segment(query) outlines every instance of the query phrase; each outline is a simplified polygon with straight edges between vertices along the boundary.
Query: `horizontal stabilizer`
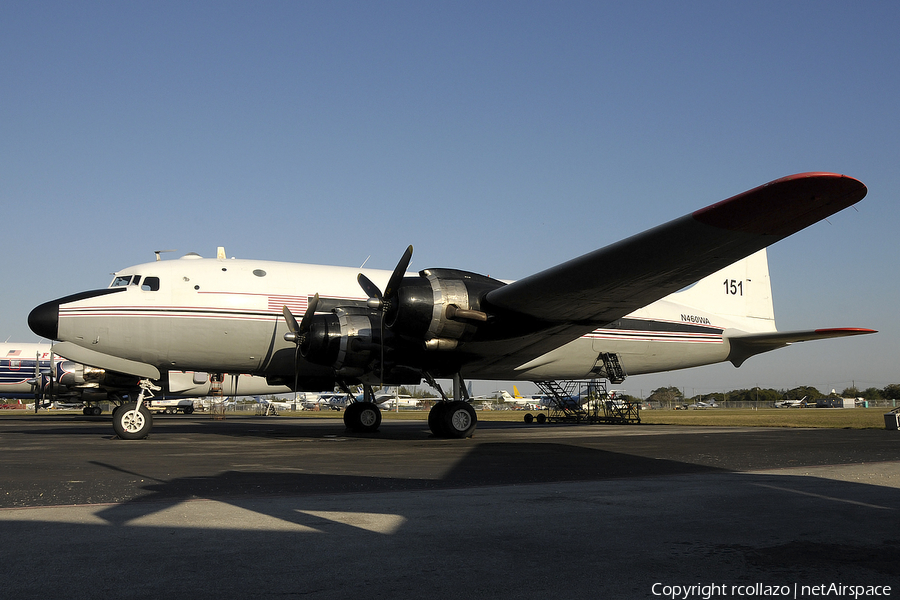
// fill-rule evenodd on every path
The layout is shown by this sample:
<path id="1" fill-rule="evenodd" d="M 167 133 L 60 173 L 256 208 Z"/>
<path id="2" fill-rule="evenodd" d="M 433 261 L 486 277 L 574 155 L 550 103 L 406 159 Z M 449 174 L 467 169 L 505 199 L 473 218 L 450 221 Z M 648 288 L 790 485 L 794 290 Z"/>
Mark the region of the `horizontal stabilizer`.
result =
<path id="1" fill-rule="evenodd" d="M 93 367 L 153 380 L 159 380 L 161 376 L 159 371 L 155 366 L 145 363 L 120 358 L 81 347 L 71 342 L 61 342 L 54 345 L 52 349 L 57 354 L 69 360 Z"/>
<path id="2" fill-rule="evenodd" d="M 801 331 L 764 333 L 730 336 L 726 335 L 731 347 L 728 360 L 738 367 L 749 358 L 755 355 L 780 348 L 796 342 L 817 340 L 878 333 L 874 330 L 861 328 L 832 328 Z"/>

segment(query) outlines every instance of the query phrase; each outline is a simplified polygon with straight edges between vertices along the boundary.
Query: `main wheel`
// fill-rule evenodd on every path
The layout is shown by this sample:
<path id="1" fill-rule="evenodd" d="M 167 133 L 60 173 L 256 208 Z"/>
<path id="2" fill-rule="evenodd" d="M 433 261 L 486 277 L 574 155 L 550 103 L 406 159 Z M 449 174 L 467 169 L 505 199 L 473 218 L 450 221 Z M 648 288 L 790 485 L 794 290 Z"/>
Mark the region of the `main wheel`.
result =
<path id="1" fill-rule="evenodd" d="M 348 404 L 343 414 L 343 419 L 345 426 L 349 429 L 353 429 L 353 423 L 357 420 L 356 413 L 358 409 L 357 404 L 358 403 L 354 402 L 349 404 Z"/>
<path id="2" fill-rule="evenodd" d="M 121 439 L 132 440 L 145 438 L 149 433 L 152 427 L 152 415 L 145 405 L 141 406 L 140 410 L 136 410 L 136 403 L 131 402 L 123 405 L 113 414 L 113 427 L 116 433 Z"/>
<path id="3" fill-rule="evenodd" d="M 465 438 L 471 436 L 475 429 L 477 424 L 477 416 L 475 410 L 469 403 L 462 401 L 454 401 L 449 403 L 441 415 L 442 427 L 445 436 L 452 438 Z"/>
<path id="4" fill-rule="evenodd" d="M 443 415 L 450 402 L 441 401 L 436 403 L 429 412 L 428 421 L 429 428 L 436 437 L 447 437 L 447 434 L 444 430 L 444 419 Z"/>
<path id="5" fill-rule="evenodd" d="M 380 410 L 377 405 L 371 402 L 353 402 L 346 410 L 344 416 L 345 425 L 352 431 L 363 433 L 369 433 L 377 431 L 382 421 L 382 415 Z"/>

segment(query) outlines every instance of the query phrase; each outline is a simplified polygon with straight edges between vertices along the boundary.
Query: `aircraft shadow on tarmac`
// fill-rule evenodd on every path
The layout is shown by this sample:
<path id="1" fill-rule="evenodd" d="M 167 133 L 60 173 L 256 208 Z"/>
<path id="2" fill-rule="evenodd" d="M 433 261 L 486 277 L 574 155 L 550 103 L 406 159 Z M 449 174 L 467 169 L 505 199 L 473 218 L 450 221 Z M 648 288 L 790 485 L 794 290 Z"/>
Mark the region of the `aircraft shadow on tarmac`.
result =
<path id="1" fill-rule="evenodd" d="M 340 472 L 347 465 L 321 462 L 313 473 L 231 468 L 209 476 L 149 477 L 132 468 L 122 449 L 154 450 L 153 442 L 117 442 L 82 473 L 97 480 L 128 475 L 129 480 L 144 481 L 121 502 L 83 508 L 92 515 L 83 521 L 16 521 L 28 511 L 10 511 L 0 526 L 0 537 L 22 549 L 23 565 L 7 579 L 9 593 L 44 591 L 50 594 L 72 588 L 71 578 L 84 576 L 88 598 L 96 585 L 121 592 L 133 584 L 132 568 L 112 570 L 102 563 L 64 570 L 44 568 L 45 556 L 138 555 L 159 567 L 144 586 L 186 586 L 180 597 L 211 598 L 231 595 L 323 593 L 328 597 L 360 596 L 376 586 L 383 597 L 400 597 L 418 589 L 420 597 L 472 598 L 473 590 L 441 575 L 466 572 L 477 576 L 479 595 L 525 598 L 570 597 L 648 597 L 651 582 L 688 580 L 837 582 L 892 584 L 900 542 L 895 526 L 900 506 L 900 488 L 808 476 L 757 473 L 584 446 L 577 442 L 478 441 L 440 441 L 404 451 L 447 466 L 438 477 L 365 475 L 365 465 L 355 467 L 356 473 Z M 200 422 L 172 425 L 171 431 L 235 436 L 320 438 L 327 427 L 297 427 L 297 422 L 272 422 L 248 431 L 247 424 L 213 428 Z M 195 514 L 224 507 L 235 510 L 238 520 L 256 516 L 288 525 L 280 529 L 250 529 L 239 523 L 213 528 Z M 391 530 L 375 531 L 329 516 L 339 511 L 393 519 Z M 60 424 L 34 428 L 28 433 L 109 436 L 105 419 L 94 426 L 68 428 Z M 383 428 L 388 443 L 423 437 L 420 424 Z M 290 553 L 301 558 L 296 579 L 268 569 Z M 264 557 L 265 572 L 246 571 L 246 557 Z M 379 444 L 361 443 L 350 448 L 346 458 L 359 457 Z M 135 588 L 134 597 L 155 597 L 144 588 Z M 547 564 L 548 556 L 561 558 L 564 568 Z M 662 445 L 675 441 L 667 436 L 653 436 Z M 898 460 L 892 448 L 881 460 Z M 617 447 L 639 446 L 639 437 Z M 352 577 L 341 567 L 352 561 Z M 154 438 L 169 430 L 164 421 Z"/>
<path id="2" fill-rule="evenodd" d="M 207 477 L 189 477 L 150 483 L 144 486 L 145 494 L 103 510 L 99 515 L 115 525 L 134 518 L 134 505 L 148 514 L 188 500 L 203 498 L 241 504 L 241 498 L 280 496 L 363 493 L 456 489 L 500 485 L 520 485 L 599 480 L 641 476 L 678 475 L 728 471 L 696 464 L 657 459 L 561 444 L 545 443 L 484 443 L 476 446 L 440 480 L 334 474 L 280 473 L 269 471 L 227 471 Z M 95 465 L 118 471 L 125 470 L 93 461 Z M 119 512 L 128 518 L 118 518 Z"/>
<path id="3" fill-rule="evenodd" d="M 900 548 L 900 536 L 870 530 L 879 518 L 896 520 L 900 501 L 900 489 L 805 476 L 745 474 L 708 466 L 554 443 L 483 443 L 472 449 L 440 480 L 345 475 L 228 471 L 209 477 L 190 477 L 147 483 L 143 488 L 147 493 L 98 511 L 97 515 L 115 527 L 127 526 L 129 522 L 198 498 L 216 500 L 248 511 L 265 511 L 266 516 L 305 527 L 353 535 L 352 528 L 295 508 L 308 498 L 318 505 L 324 496 L 341 507 L 340 498 L 366 494 L 427 491 L 454 493 L 500 486 L 521 486 L 583 482 L 644 482 L 648 494 L 661 493 L 657 481 L 670 481 L 689 489 L 695 476 L 716 475 L 734 478 L 760 498 L 745 515 L 736 516 L 714 495 L 693 498 L 678 521 L 664 526 L 689 531 L 710 526 L 713 533 L 721 527 L 747 526 L 766 519 L 773 509 L 783 513 L 780 518 L 816 527 L 830 542 L 790 539 L 759 547 L 738 543 L 700 544 L 687 551 L 693 561 L 698 551 L 719 558 L 738 555 L 746 568 L 763 573 L 841 574 L 884 584 L 884 576 L 895 574 L 895 557 Z M 822 533 L 830 528 L 865 531 L 871 543 L 852 542 L 846 530 L 834 534 Z M 259 498 L 294 498 L 292 503 L 258 503 Z M 379 505 L 376 498 L 372 511 L 389 513 L 397 507 Z M 600 503 L 597 511 L 606 512 L 610 503 Z M 673 495 L 680 496 L 691 493 L 682 488 Z M 544 498 L 550 512 L 553 498 Z M 652 523 L 659 515 L 644 520 Z M 822 526 L 826 519 L 833 525 Z M 116 467 L 94 463 L 112 469 Z"/>

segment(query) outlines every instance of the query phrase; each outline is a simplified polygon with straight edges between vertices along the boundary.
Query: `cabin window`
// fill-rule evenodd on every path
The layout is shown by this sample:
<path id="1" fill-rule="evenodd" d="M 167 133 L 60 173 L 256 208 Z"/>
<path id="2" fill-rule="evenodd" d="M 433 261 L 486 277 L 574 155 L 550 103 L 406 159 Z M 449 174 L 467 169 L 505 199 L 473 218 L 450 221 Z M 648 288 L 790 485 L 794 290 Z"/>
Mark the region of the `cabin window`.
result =
<path id="1" fill-rule="evenodd" d="M 158 277 L 145 277 L 142 286 L 141 284 L 141 289 L 145 291 L 158 291 L 160 286 L 160 281 Z"/>
<path id="2" fill-rule="evenodd" d="M 132 278 L 131 274 L 126 276 L 116 276 L 112 283 L 111 283 L 110 287 L 123 287 L 129 285 Z"/>
<path id="3" fill-rule="evenodd" d="M 266 271 L 265 271 L 261 269 L 257 269 L 252 272 L 253 274 L 254 275 L 258 277 L 262 277 L 266 276 Z"/>
<path id="4" fill-rule="evenodd" d="M 139 275 L 135 276 L 134 276 L 131 282 L 131 285 L 139 285 L 139 284 L 141 280 L 141 276 Z"/>

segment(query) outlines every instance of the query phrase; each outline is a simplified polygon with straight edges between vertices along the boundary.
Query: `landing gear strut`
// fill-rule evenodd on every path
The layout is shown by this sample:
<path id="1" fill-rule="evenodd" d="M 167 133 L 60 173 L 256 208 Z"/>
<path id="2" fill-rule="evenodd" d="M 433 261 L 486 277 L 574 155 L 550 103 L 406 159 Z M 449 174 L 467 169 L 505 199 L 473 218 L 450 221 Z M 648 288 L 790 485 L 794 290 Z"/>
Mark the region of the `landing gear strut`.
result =
<path id="1" fill-rule="evenodd" d="M 477 426 L 477 414 L 471 405 L 460 375 L 456 374 L 453 379 L 453 400 L 448 399 L 439 385 L 430 376 L 426 377 L 427 382 L 440 393 L 442 400 L 431 409 L 428 419 L 429 428 L 436 437 L 447 438 L 456 438 L 460 439 L 472 436 Z"/>

